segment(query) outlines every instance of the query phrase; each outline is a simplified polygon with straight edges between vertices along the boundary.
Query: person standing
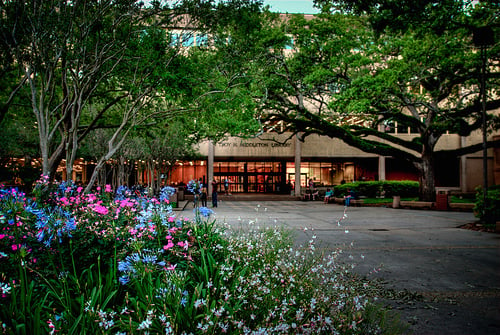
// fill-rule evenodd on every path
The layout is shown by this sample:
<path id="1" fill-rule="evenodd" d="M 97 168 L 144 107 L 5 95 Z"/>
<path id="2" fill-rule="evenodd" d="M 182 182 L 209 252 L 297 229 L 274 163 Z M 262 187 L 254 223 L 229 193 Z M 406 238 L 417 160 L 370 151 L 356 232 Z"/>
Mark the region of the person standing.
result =
<path id="1" fill-rule="evenodd" d="M 218 204 L 218 198 L 217 200 L 218 194 L 217 192 L 218 184 L 215 178 L 214 178 L 212 182 L 212 206 L 216 208 Z"/>
<path id="2" fill-rule="evenodd" d="M 200 187 L 201 185 L 200 194 L 201 206 L 203 207 L 207 207 L 207 197 L 208 199 L 207 190 L 207 185 L 200 180 Z"/>
<path id="3" fill-rule="evenodd" d="M 228 195 L 229 193 L 229 181 L 227 177 L 224 181 L 224 185 L 225 195 Z"/>
<path id="4" fill-rule="evenodd" d="M 310 178 L 309 181 L 309 186 L 308 184 L 310 192 L 313 193 L 315 188 L 314 182 L 312 178 Z"/>

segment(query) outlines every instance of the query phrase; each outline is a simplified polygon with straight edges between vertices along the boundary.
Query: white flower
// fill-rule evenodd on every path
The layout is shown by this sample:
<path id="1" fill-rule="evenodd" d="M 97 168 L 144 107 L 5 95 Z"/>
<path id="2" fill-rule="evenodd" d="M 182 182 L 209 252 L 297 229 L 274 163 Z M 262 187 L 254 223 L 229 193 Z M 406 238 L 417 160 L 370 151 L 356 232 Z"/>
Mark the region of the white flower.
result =
<path id="1" fill-rule="evenodd" d="M 148 319 L 144 320 L 138 327 L 137 330 L 150 329 L 148 328 L 152 325 L 152 321 Z"/>
<path id="2" fill-rule="evenodd" d="M 11 289 L 10 285 L 7 283 L 0 283 L 0 290 L 2 293 L 3 294 L 9 294 Z"/>

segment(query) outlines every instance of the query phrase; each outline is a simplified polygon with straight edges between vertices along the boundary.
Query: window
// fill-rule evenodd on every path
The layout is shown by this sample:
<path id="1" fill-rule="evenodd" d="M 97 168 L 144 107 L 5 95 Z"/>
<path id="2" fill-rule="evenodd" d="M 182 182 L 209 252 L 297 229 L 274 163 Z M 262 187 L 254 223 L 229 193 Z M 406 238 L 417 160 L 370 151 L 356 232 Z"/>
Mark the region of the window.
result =
<path id="1" fill-rule="evenodd" d="M 418 128 L 414 126 L 411 126 L 409 130 L 410 132 L 410 133 L 414 134 L 415 133 L 419 133 Z"/>
<path id="2" fill-rule="evenodd" d="M 179 43 L 179 34 L 175 33 L 171 33 L 170 36 L 170 46 L 172 46 L 173 47 L 178 45 Z"/>
<path id="3" fill-rule="evenodd" d="M 384 131 L 388 133 L 396 133 L 395 121 L 385 121 L 384 124 Z"/>
<path id="4" fill-rule="evenodd" d="M 197 34 L 196 37 L 196 46 L 207 46 L 208 44 L 208 40 L 207 35 L 203 34 Z"/>
<path id="5" fill-rule="evenodd" d="M 405 125 L 399 122 L 395 123 L 397 124 L 397 133 L 400 134 L 408 134 L 408 127 Z"/>
<path id="6" fill-rule="evenodd" d="M 183 34 L 182 35 L 182 46 L 185 47 L 192 47 L 194 44 L 194 38 L 193 34 L 189 33 L 185 33 Z"/>

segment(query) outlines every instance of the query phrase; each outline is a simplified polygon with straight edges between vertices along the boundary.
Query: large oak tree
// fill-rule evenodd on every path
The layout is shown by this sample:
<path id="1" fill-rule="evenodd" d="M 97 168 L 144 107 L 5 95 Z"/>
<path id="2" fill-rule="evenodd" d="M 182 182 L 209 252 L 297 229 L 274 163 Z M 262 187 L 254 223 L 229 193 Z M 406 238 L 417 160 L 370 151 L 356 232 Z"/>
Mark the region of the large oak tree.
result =
<path id="1" fill-rule="evenodd" d="M 479 78 L 482 63 L 479 51 L 473 45 L 471 28 L 467 23 L 474 12 L 470 9 L 455 6 L 453 11 L 441 13 L 435 19 L 439 29 L 426 26 L 414 26 L 407 29 L 377 31 L 369 23 L 370 16 L 348 14 L 337 11 L 325 10 L 313 19 L 307 20 L 302 16 L 294 16 L 281 23 L 275 20 L 266 36 L 273 39 L 274 47 L 261 56 L 259 66 L 261 112 L 263 116 L 274 123 L 280 122 L 302 138 L 312 133 L 341 139 L 347 144 L 367 152 L 392 157 L 412 163 L 420 172 L 420 199 L 430 201 L 435 199 L 435 163 L 438 156 L 454 157 L 481 150 L 481 143 L 451 151 L 436 150 L 437 142 L 447 133 L 467 136 L 481 128 L 482 120 Z M 498 91 L 498 77 L 489 75 L 487 110 L 492 111 L 500 107 Z M 395 122 L 412 129 L 415 135 L 410 138 L 402 138 L 389 133 L 381 125 Z M 487 49 L 489 62 L 494 62 L 488 69 L 497 70 L 499 49 L 497 44 Z M 287 54 L 283 35 L 293 38 L 293 52 Z M 442 24 L 444 17 L 464 24 Z M 495 128 L 495 117 L 489 113 L 488 124 Z"/>

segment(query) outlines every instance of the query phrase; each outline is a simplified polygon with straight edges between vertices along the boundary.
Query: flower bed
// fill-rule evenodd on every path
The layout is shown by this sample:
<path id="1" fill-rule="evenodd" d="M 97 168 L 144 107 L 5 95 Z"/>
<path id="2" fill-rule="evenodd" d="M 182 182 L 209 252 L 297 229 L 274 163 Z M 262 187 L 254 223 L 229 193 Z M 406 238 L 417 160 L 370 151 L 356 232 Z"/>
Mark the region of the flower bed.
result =
<path id="1" fill-rule="evenodd" d="M 210 218 L 212 211 L 204 207 L 196 209 L 196 220 L 190 221 L 173 215 L 168 199 L 172 189 L 164 188 L 159 198 L 151 198 L 123 187 L 114 192 L 108 187 L 91 194 L 83 194 L 81 189 L 70 183 L 51 185 L 45 177 L 38 181 L 31 197 L 12 189 L 0 189 L 0 292 L 1 296 L 0 319 L 4 333 L 19 334 L 220 334 L 353 334 L 384 333 L 383 325 L 387 325 L 383 310 L 375 307 L 365 292 L 369 285 L 349 273 L 350 265 L 339 261 L 340 250 L 329 254 L 316 252 L 314 235 L 306 246 L 294 248 L 290 232 L 278 228 L 240 233 L 230 231 Z"/>

